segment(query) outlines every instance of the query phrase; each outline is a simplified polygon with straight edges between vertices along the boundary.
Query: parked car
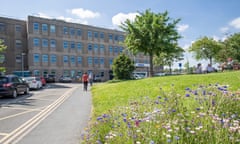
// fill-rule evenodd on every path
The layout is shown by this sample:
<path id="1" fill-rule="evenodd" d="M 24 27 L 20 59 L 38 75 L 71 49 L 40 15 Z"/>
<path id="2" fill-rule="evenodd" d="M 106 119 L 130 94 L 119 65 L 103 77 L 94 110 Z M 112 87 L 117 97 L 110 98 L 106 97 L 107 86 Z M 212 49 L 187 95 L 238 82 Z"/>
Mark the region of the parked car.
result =
<path id="1" fill-rule="evenodd" d="M 19 95 L 18 94 L 22 93 L 27 94 L 29 93 L 29 87 L 28 83 L 21 78 L 15 75 L 3 75 L 5 76 L 0 76 L 0 95 L 5 96 L 10 96 L 14 98 L 15 98 Z"/>
<path id="2" fill-rule="evenodd" d="M 24 77 L 25 81 L 29 84 L 29 88 L 32 89 L 38 89 L 42 88 L 42 82 L 40 78 L 41 77 Z"/>
<path id="3" fill-rule="evenodd" d="M 59 82 L 67 83 L 71 83 L 72 82 L 72 78 L 68 76 L 62 76 L 61 78 L 60 76 Z"/>
<path id="4" fill-rule="evenodd" d="M 45 86 L 46 85 L 46 81 L 44 77 L 40 77 L 42 84 L 42 86 Z"/>
<path id="5" fill-rule="evenodd" d="M 101 75 L 95 75 L 93 81 L 96 82 L 101 82 L 102 80 L 102 79 Z"/>
<path id="6" fill-rule="evenodd" d="M 49 83 L 53 82 L 54 84 L 55 80 L 55 75 L 51 74 L 48 74 L 45 78 L 46 82 Z"/>

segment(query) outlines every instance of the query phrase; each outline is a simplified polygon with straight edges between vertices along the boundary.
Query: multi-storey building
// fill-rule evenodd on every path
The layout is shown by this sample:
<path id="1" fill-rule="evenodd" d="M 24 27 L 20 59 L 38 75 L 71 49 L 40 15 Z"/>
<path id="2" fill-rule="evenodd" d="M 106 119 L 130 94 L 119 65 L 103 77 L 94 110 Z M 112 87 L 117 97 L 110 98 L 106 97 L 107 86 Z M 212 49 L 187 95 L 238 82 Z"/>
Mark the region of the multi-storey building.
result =
<path id="1" fill-rule="evenodd" d="M 122 43 L 124 40 L 124 32 L 109 29 L 74 23 L 67 22 L 55 19 L 49 19 L 31 16 L 28 17 L 27 21 L 18 20 L 0 17 L 0 39 L 4 39 L 4 43 L 7 47 L 7 51 L 4 53 L 5 59 L 0 65 L 6 67 L 6 73 L 12 73 L 15 71 L 30 71 L 32 75 L 44 76 L 48 74 L 54 74 L 57 78 L 63 75 L 67 75 L 73 77 L 81 76 L 83 72 L 91 72 L 95 75 L 99 75 L 103 77 L 103 80 L 108 80 L 114 58 L 118 56 L 124 49 Z M 140 54 L 131 58 L 137 63 L 148 63 L 148 57 Z"/>

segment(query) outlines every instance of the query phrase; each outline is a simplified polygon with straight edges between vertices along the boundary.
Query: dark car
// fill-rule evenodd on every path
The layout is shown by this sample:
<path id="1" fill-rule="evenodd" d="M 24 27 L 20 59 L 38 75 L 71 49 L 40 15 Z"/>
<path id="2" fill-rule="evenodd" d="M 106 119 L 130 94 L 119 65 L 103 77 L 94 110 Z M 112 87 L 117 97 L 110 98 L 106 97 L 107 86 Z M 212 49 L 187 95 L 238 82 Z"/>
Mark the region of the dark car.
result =
<path id="1" fill-rule="evenodd" d="M 54 83 L 55 81 L 55 75 L 49 74 L 45 77 L 46 82 L 49 83 Z"/>
<path id="2" fill-rule="evenodd" d="M 0 95 L 5 96 L 10 96 L 14 98 L 16 98 L 18 94 L 22 93 L 27 94 L 29 93 L 29 87 L 28 83 L 21 78 L 15 75 L 6 75 L 4 76 L 0 76 Z"/>
<path id="3" fill-rule="evenodd" d="M 72 82 L 72 78 L 68 76 L 62 76 L 61 78 L 60 76 L 59 82 L 67 83 L 71 83 Z"/>

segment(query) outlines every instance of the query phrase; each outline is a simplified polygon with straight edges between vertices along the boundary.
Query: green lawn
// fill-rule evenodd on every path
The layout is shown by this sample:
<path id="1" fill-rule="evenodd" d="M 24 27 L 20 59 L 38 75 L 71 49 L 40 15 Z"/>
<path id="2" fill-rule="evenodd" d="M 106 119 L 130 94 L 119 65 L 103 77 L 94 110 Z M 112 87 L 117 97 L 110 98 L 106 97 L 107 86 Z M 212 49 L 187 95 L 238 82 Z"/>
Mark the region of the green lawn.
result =
<path id="1" fill-rule="evenodd" d="M 90 144 L 94 143 L 101 144 L 161 144 L 165 143 L 178 144 L 207 144 L 231 144 L 240 143 L 240 90 L 239 92 L 240 71 L 233 71 L 231 72 L 204 74 L 169 76 L 148 78 L 139 80 L 119 81 L 113 81 L 94 85 L 91 90 L 93 95 L 93 109 L 92 118 L 84 134 L 82 135 L 83 143 Z"/>

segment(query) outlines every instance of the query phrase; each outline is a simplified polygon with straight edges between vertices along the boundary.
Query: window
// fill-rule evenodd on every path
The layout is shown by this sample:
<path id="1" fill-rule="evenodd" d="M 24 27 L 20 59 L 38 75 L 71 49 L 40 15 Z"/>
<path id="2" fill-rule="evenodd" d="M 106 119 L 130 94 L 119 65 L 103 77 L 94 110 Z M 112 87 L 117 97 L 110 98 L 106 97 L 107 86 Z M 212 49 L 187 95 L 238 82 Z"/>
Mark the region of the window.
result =
<path id="1" fill-rule="evenodd" d="M 98 44 L 94 44 L 94 52 L 97 53 L 98 51 Z"/>
<path id="2" fill-rule="evenodd" d="M 88 51 L 92 51 L 92 44 L 89 43 L 88 46 Z"/>
<path id="3" fill-rule="evenodd" d="M 63 63 L 68 63 L 68 56 L 64 55 L 63 58 Z"/>
<path id="4" fill-rule="evenodd" d="M 114 47 L 114 53 L 117 54 L 118 52 L 118 47 L 116 47 L 118 46 Z"/>
<path id="5" fill-rule="evenodd" d="M 98 64 L 98 57 L 95 57 L 94 60 L 94 64 Z"/>
<path id="6" fill-rule="evenodd" d="M 123 36 L 121 34 L 119 37 L 119 41 L 122 42 L 124 41 Z"/>
<path id="7" fill-rule="evenodd" d="M 63 48 L 66 49 L 68 48 L 68 41 L 63 41 Z"/>
<path id="8" fill-rule="evenodd" d="M 39 38 L 34 38 L 33 40 L 33 44 L 35 47 L 39 47 L 40 45 L 39 40 L 40 42 Z"/>
<path id="9" fill-rule="evenodd" d="M 21 32 L 22 30 L 22 29 L 21 25 L 15 25 L 15 31 L 17 32 Z"/>
<path id="10" fill-rule="evenodd" d="M 75 42 L 72 41 L 71 44 L 71 48 L 74 49 L 75 47 Z"/>
<path id="11" fill-rule="evenodd" d="M 48 55 L 44 54 L 42 56 L 42 61 L 43 63 L 47 63 L 48 61 Z"/>
<path id="12" fill-rule="evenodd" d="M 56 29 L 55 25 L 50 25 L 50 33 L 56 33 Z"/>
<path id="13" fill-rule="evenodd" d="M 20 40 L 15 40 L 16 49 L 17 48 L 22 48 L 22 41 Z"/>
<path id="14" fill-rule="evenodd" d="M 109 53 L 112 54 L 113 53 L 113 49 L 112 46 L 109 46 Z"/>
<path id="15" fill-rule="evenodd" d="M 82 32 L 81 33 L 81 29 L 77 29 L 77 35 L 80 36 L 81 36 Z"/>
<path id="16" fill-rule="evenodd" d="M 118 35 L 115 35 L 114 38 L 115 41 L 118 41 Z"/>
<path id="17" fill-rule="evenodd" d="M 113 39 L 113 35 L 111 34 L 109 34 L 109 40 L 112 41 Z"/>
<path id="18" fill-rule="evenodd" d="M 34 54 L 33 57 L 34 61 L 33 59 L 34 63 L 39 63 L 40 62 L 40 58 L 39 54 Z"/>
<path id="19" fill-rule="evenodd" d="M 82 64 L 82 57 L 78 56 L 77 59 L 78 64 Z"/>
<path id="20" fill-rule="evenodd" d="M 33 23 L 33 31 L 38 32 L 39 32 L 39 23 Z"/>
<path id="21" fill-rule="evenodd" d="M 70 35 L 73 36 L 75 35 L 75 29 L 74 28 L 70 28 Z"/>
<path id="22" fill-rule="evenodd" d="M 88 65 L 92 65 L 92 57 L 88 57 Z"/>
<path id="23" fill-rule="evenodd" d="M 71 64 L 75 64 L 76 63 L 75 60 L 75 56 L 71 56 L 70 58 Z"/>
<path id="24" fill-rule="evenodd" d="M 50 59 L 51 64 L 52 63 L 56 63 L 57 62 L 57 58 L 55 54 L 51 54 Z"/>
<path id="25" fill-rule="evenodd" d="M 100 32 L 100 38 L 103 39 L 104 39 L 104 33 L 102 32 Z"/>
<path id="26" fill-rule="evenodd" d="M 5 30 L 5 24 L 4 23 L 0 23 L 0 32 L 4 32 Z"/>
<path id="27" fill-rule="evenodd" d="M 21 63 L 22 62 L 22 58 L 20 54 L 16 55 L 16 61 L 17 63 Z"/>
<path id="28" fill-rule="evenodd" d="M 42 24 L 42 32 L 48 32 L 48 25 L 46 24 Z"/>
<path id="29" fill-rule="evenodd" d="M 119 47 L 119 52 L 122 53 L 123 51 L 123 47 Z"/>
<path id="30" fill-rule="evenodd" d="M 92 38 L 92 31 L 88 31 L 88 38 Z"/>
<path id="31" fill-rule="evenodd" d="M 104 63 L 104 58 L 102 56 L 100 59 L 100 64 L 103 65 Z"/>
<path id="32" fill-rule="evenodd" d="M 113 58 L 110 58 L 109 60 L 109 64 L 112 65 L 113 63 Z"/>
<path id="33" fill-rule="evenodd" d="M 82 51 L 82 44 L 83 43 L 79 42 L 78 41 L 77 46 L 78 51 Z"/>
<path id="34" fill-rule="evenodd" d="M 68 34 L 68 27 L 63 27 L 63 34 Z"/>
<path id="35" fill-rule="evenodd" d="M 104 53 L 105 46 L 101 44 L 100 47 L 100 53 Z"/>
<path id="36" fill-rule="evenodd" d="M 94 32 L 94 38 L 96 38 L 97 40 L 98 36 L 98 32 Z"/>
<path id="37" fill-rule="evenodd" d="M 48 39 L 42 39 L 42 47 L 43 47 L 47 48 L 48 46 Z"/>
<path id="38" fill-rule="evenodd" d="M 52 39 L 50 41 L 50 46 L 51 48 L 55 48 L 56 46 L 56 40 Z"/>

